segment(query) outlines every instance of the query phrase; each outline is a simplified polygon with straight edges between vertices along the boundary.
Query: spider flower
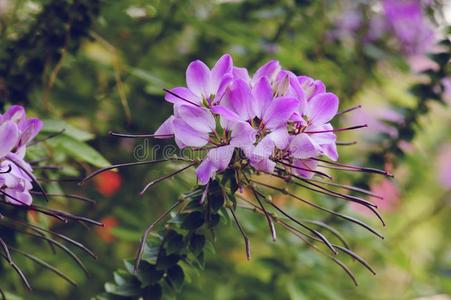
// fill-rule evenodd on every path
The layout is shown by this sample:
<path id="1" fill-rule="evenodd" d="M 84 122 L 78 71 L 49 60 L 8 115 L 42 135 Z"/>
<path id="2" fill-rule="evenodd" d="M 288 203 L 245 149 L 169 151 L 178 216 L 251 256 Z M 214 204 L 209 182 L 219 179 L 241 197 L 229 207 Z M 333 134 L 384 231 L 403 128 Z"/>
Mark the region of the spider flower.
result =
<path id="1" fill-rule="evenodd" d="M 32 172 L 32 167 L 24 159 L 27 146 L 39 132 L 42 127 L 42 122 L 38 119 L 33 118 L 27 119 L 24 108 L 20 106 L 13 106 L 0 117 L 0 192 L 4 195 L 7 202 L 17 205 L 31 205 L 32 199 L 30 192 L 32 188 L 33 177 Z"/>
<path id="2" fill-rule="evenodd" d="M 356 203 L 371 211 L 384 223 L 374 203 L 363 198 L 359 194 L 380 198 L 369 190 L 311 178 L 315 175 L 332 179 L 325 171 L 332 169 L 353 172 L 357 171 L 390 175 L 385 171 L 337 162 L 338 157 L 336 132 L 367 127 L 363 125 L 335 129 L 331 123 L 335 117 L 353 110 L 357 107 L 338 112 L 339 98 L 327 90 L 323 82 L 283 69 L 278 61 L 271 60 L 251 74 L 245 68 L 234 66 L 231 56 L 226 54 L 219 59 L 211 69 L 201 61 L 196 60 L 189 65 L 186 74 L 187 85 L 166 90 L 165 100 L 173 104 L 173 114 L 152 134 L 139 134 L 112 133 L 113 136 L 128 138 L 145 138 L 174 139 L 179 148 L 192 150 L 184 153 L 203 153 L 201 160 L 191 158 L 187 155 L 118 164 L 103 168 L 88 175 L 82 182 L 86 182 L 95 176 L 113 169 L 141 165 L 149 165 L 174 160 L 189 164 L 182 168 L 149 182 L 142 191 L 141 195 L 152 186 L 192 167 L 196 167 L 196 174 L 199 184 L 193 191 L 182 195 L 175 203 L 154 222 L 148 226 L 141 239 L 135 262 L 135 271 L 139 268 L 150 232 L 176 208 L 180 207 L 178 214 L 181 228 L 187 229 L 187 236 L 203 234 L 202 225 L 210 230 L 218 224 L 220 214 L 210 215 L 221 208 L 229 209 L 245 242 L 247 259 L 251 257 L 249 240 L 235 213 L 238 207 L 248 209 L 265 216 L 273 240 L 276 240 L 276 225 L 280 225 L 309 244 L 320 243 L 335 255 L 341 250 L 359 261 L 374 274 L 372 268 L 361 258 L 345 247 L 333 244 L 318 230 L 288 214 L 262 190 L 269 189 L 276 193 L 281 193 L 315 208 L 354 223 L 383 238 L 376 230 L 359 220 L 300 197 L 288 189 L 261 182 L 254 174 L 263 173 L 326 196 Z M 355 280 L 351 272 L 338 260 L 326 253 L 339 265 Z M 244 193 L 244 188 L 253 194 Z"/>
<path id="3" fill-rule="evenodd" d="M 290 71 L 282 69 L 278 61 L 273 60 L 261 66 L 251 78 L 246 69 L 233 66 L 231 55 L 223 55 L 211 70 L 201 61 L 194 61 L 188 67 L 186 74 L 187 87 L 176 87 L 167 91 L 165 99 L 174 104 L 174 114 L 167 119 L 154 134 L 158 138 L 174 138 L 180 148 L 191 148 L 195 150 L 202 148 L 211 149 L 198 167 L 196 173 L 200 183 L 205 185 L 218 172 L 226 169 L 231 163 L 236 150 L 245 157 L 237 156 L 239 160 L 246 161 L 256 171 L 273 172 L 277 162 L 293 167 L 294 173 L 301 176 L 310 177 L 314 174 L 317 164 L 315 158 L 324 155 L 333 160 L 337 160 L 336 137 L 330 122 L 337 113 L 339 101 L 336 95 L 326 91 L 324 83 L 306 76 L 298 76 Z"/>

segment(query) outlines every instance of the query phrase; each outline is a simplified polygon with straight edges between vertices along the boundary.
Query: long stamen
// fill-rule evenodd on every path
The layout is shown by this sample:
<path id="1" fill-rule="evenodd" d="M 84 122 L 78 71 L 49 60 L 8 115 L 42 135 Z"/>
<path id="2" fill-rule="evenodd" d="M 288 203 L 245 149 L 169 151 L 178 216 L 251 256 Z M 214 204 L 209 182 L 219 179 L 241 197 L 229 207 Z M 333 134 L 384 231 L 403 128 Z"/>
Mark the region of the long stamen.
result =
<path id="1" fill-rule="evenodd" d="M 189 100 L 185 98 L 180 96 L 173 92 L 168 89 L 164 88 L 163 90 L 168 93 L 182 100 L 198 107 L 202 107 L 200 105 Z"/>
<path id="2" fill-rule="evenodd" d="M 318 158 L 311 158 L 311 159 L 322 162 L 338 167 L 342 167 L 344 168 L 340 170 L 349 171 L 359 171 L 369 173 L 374 173 L 384 175 L 390 177 L 394 177 L 391 173 L 387 172 L 387 171 L 374 168 L 371 168 L 358 166 L 346 164 L 341 163 L 333 162 Z"/>
<path id="3" fill-rule="evenodd" d="M 7 245 L 1 237 L 0 238 L 0 243 L 4 251 L 6 256 L 8 259 L 9 264 L 12 264 L 13 262 L 9 249 Z"/>
<path id="4" fill-rule="evenodd" d="M 340 184 L 330 182 L 322 181 L 314 179 L 304 179 L 305 181 L 309 181 L 319 183 L 336 187 L 341 188 L 352 191 L 368 195 L 369 196 L 383 200 L 382 199 L 384 198 L 368 190 L 361 188 L 353 186 Z"/>
<path id="5" fill-rule="evenodd" d="M 277 238 L 277 237 L 274 224 L 272 219 L 263 205 L 259 197 L 259 195 L 255 189 L 251 184 L 251 189 L 256 199 L 265 215 L 266 218 L 269 226 L 272 238 L 273 241 L 275 242 Z"/>
<path id="6" fill-rule="evenodd" d="M 304 187 L 308 189 L 332 196 L 344 199 L 350 200 L 352 201 L 363 205 L 372 211 L 381 222 L 383 226 L 385 226 L 385 222 L 382 217 L 377 210 L 377 205 L 374 204 L 366 200 L 359 197 L 354 196 L 341 193 L 326 188 L 308 181 L 301 178 L 295 177 L 298 179 L 306 183 L 314 186 L 328 192 L 326 193 L 319 190 L 310 188 L 297 182 L 293 182 L 296 184 Z"/>
<path id="7" fill-rule="evenodd" d="M 309 227 L 303 223 L 296 219 L 291 216 L 280 208 L 275 204 L 273 202 L 267 201 L 267 202 L 286 217 L 295 223 L 309 231 L 315 235 L 324 242 L 324 243 L 336 256 L 337 252 L 336 249 L 335 249 L 325 236 L 318 231 Z"/>
<path id="8" fill-rule="evenodd" d="M 56 182 L 60 183 L 69 182 L 79 182 L 84 178 L 68 178 L 52 179 L 48 178 L 36 177 L 37 180 L 47 182 Z"/>
<path id="9" fill-rule="evenodd" d="M 308 168 L 304 168 L 293 165 L 282 161 L 281 160 L 277 160 L 277 162 L 285 166 L 296 169 L 311 172 L 321 176 L 328 177 L 326 178 L 331 179 L 333 178 L 329 175 L 323 172 L 315 170 Z M 276 168 L 279 170 L 286 171 L 286 170 L 280 168 Z"/>
<path id="10" fill-rule="evenodd" d="M 324 252 L 312 243 L 302 236 L 303 235 L 304 235 L 312 239 L 317 241 L 317 239 L 309 235 L 302 232 L 296 228 L 279 219 L 279 223 L 283 226 L 289 231 L 296 236 L 306 243 L 309 246 L 315 250 L 319 253 L 331 259 L 332 260 L 344 270 L 348 275 L 356 286 L 358 286 L 355 276 L 349 268 L 345 264 L 335 257 Z"/>
<path id="11" fill-rule="evenodd" d="M 89 255 L 94 259 L 97 259 L 97 257 L 91 250 L 81 243 L 74 240 L 66 236 L 53 231 L 38 226 L 23 222 L 15 220 L 11 218 L 7 218 L 14 223 L 22 226 L 28 229 L 30 229 L 38 233 L 47 233 L 55 236 L 77 247 L 85 252 Z"/>
<path id="12" fill-rule="evenodd" d="M 89 276 L 89 271 L 79 257 L 66 246 L 63 244 L 51 238 L 49 238 L 45 236 L 37 235 L 33 233 L 24 231 L 16 228 L 13 226 L 8 226 L 8 224 L 1 224 L 3 225 L 14 229 L 18 232 L 32 236 L 39 239 L 44 240 L 51 243 L 62 250 L 70 256 L 80 267 L 88 278 Z"/>
<path id="13" fill-rule="evenodd" d="M 338 116 L 352 111 L 362 108 L 362 105 L 358 105 L 353 107 L 352 107 L 343 111 L 337 113 L 335 116 Z"/>
<path id="14" fill-rule="evenodd" d="M 352 217 L 339 213 L 329 209 L 323 207 L 310 201 L 304 199 L 294 194 L 289 192 L 284 189 L 279 188 L 263 183 L 252 180 L 254 182 L 264 187 L 270 188 L 277 191 L 287 195 L 293 198 L 306 204 L 336 216 L 344 219 L 351 222 L 359 225 L 371 232 L 380 238 L 383 239 L 384 237 L 374 229 L 372 227 L 361 221 Z"/>
<path id="15" fill-rule="evenodd" d="M 46 201 L 48 202 L 49 200 L 47 196 L 47 194 L 43 187 L 37 180 L 34 175 L 23 167 L 13 159 L 8 159 L 13 163 L 25 173 L 32 181 L 38 188 L 42 193 Z"/>
<path id="16" fill-rule="evenodd" d="M 67 275 L 58 269 L 39 258 L 35 256 L 25 252 L 13 247 L 11 247 L 12 250 L 24 256 L 29 259 L 46 268 L 50 270 L 59 276 L 64 279 L 72 285 L 76 287 L 77 283 Z"/>
<path id="17" fill-rule="evenodd" d="M 79 200 L 92 204 L 96 204 L 96 201 L 92 199 L 82 196 L 71 194 L 61 194 L 47 193 L 47 196 L 52 197 L 61 197 L 74 199 Z M 33 192 L 32 190 L 31 194 L 39 196 L 42 196 L 42 193 L 38 192 Z"/>
<path id="18" fill-rule="evenodd" d="M 185 161 L 191 162 L 191 160 L 179 157 L 175 157 L 173 158 L 169 158 L 154 160 L 146 161 L 142 161 L 127 163 L 118 164 L 102 168 L 92 173 L 84 178 L 80 183 L 81 185 L 85 183 L 87 181 L 100 174 L 110 170 L 118 168 L 122 168 L 132 166 L 143 165 L 157 163 L 164 162 L 172 160 L 176 160 Z"/>
<path id="19" fill-rule="evenodd" d="M 359 125 L 350 127 L 342 128 L 340 128 L 328 130 L 308 131 L 304 131 L 303 133 L 312 134 L 324 133 L 333 132 L 338 132 L 352 130 L 363 128 L 365 128 L 369 126 L 366 124 L 363 125 Z"/>
<path id="20" fill-rule="evenodd" d="M 30 292 L 32 289 L 30 284 L 29 283 L 27 278 L 23 272 L 18 266 L 17 264 L 13 262 L 11 265 L 11 266 L 16 272 L 18 274 L 22 281 L 25 285 Z M 5 260 L 9 260 L 8 259 L 5 255 L 0 253 L 0 257 L 4 258 Z"/>
<path id="21" fill-rule="evenodd" d="M 357 141 L 348 142 L 344 142 L 338 141 L 334 143 L 338 146 L 349 146 L 356 145 L 357 143 Z"/>
<path id="22" fill-rule="evenodd" d="M 155 221 L 147 227 L 142 237 L 141 238 L 139 247 L 136 255 L 134 268 L 135 272 L 137 271 L 141 260 L 144 249 L 145 244 L 150 233 L 154 226 L 158 224 L 173 210 L 183 202 L 183 200 L 179 199 L 165 212 L 156 219 L 158 220 Z"/>
<path id="23" fill-rule="evenodd" d="M 161 177 L 148 183 L 140 193 L 140 195 L 143 195 L 149 188 L 158 183 L 167 179 L 184 171 L 195 165 L 196 164 L 195 162 L 188 165 L 183 168 L 176 171 L 167 175 Z"/>
<path id="24" fill-rule="evenodd" d="M 60 130 L 60 131 L 50 135 L 40 140 L 35 140 L 27 144 L 29 145 L 26 146 L 31 146 L 36 145 L 51 139 L 56 137 L 62 134 L 67 130 L 65 129 Z"/>
<path id="25" fill-rule="evenodd" d="M 250 260 L 251 258 L 251 251 L 250 244 L 249 240 L 240 223 L 239 222 L 237 217 L 233 209 L 229 207 L 229 209 L 231 212 L 235 222 L 243 238 L 245 243 L 246 255 L 247 260 Z"/>
<path id="26" fill-rule="evenodd" d="M 116 137 L 127 138 L 169 138 L 174 137 L 174 134 L 161 135 L 151 134 L 133 134 L 119 133 L 111 132 L 110 130 L 109 135 Z"/>
<path id="27" fill-rule="evenodd" d="M 295 178 L 315 187 L 319 189 L 317 189 L 306 186 L 298 182 L 294 181 L 292 182 L 295 184 L 316 192 L 345 199 L 364 205 L 364 206 L 377 208 L 377 205 L 371 202 L 359 197 L 341 193 L 338 192 L 310 182 L 304 181 L 302 177 L 295 177 Z"/>

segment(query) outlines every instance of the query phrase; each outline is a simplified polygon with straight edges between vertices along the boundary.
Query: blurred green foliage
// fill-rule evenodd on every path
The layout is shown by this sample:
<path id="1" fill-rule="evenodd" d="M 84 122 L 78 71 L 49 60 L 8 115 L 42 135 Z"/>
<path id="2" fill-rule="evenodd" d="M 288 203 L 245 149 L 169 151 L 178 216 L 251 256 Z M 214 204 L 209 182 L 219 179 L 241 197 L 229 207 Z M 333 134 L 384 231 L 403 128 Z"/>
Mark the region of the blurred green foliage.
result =
<path id="1" fill-rule="evenodd" d="M 232 54 L 236 65 L 245 66 L 253 70 L 268 59 L 279 59 L 285 68 L 323 80 L 328 88 L 340 97 L 342 110 L 360 103 L 371 113 L 381 106 L 412 119 L 405 129 L 405 137 L 380 134 L 371 128 L 360 134 L 343 134 L 343 141 L 358 139 L 359 145 L 339 148 L 344 162 L 386 164 L 396 176 L 395 188 L 398 192 L 394 206 L 383 212 L 387 225 L 383 230 L 386 240 L 380 241 L 359 228 L 334 218 L 329 219 L 282 196 L 275 198 L 293 214 L 311 220 L 324 219 L 348 238 L 353 250 L 363 256 L 376 269 L 377 275 L 373 276 L 351 259 L 345 260 L 355 273 L 360 286 L 356 288 L 341 269 L 326 258 L 320 257 L 299 240 L 282 232 L 276 244 L 271 241 L 265 221 L 251 212 L 239 211 L 238 215 L 252 242 L 253 259 L 247 263 L 241 236 L 231 221 L 217 228 L 215 244 L 206 253 L 205 267 L 200 272 L 188 268 L 183 272 L 186 282 L 176 299 L 288 299 L 293 300 L 316 299 L 413 299 L 441 294 L 451 298 L 451 244 L 447 235 L 450 224 L 450 192 L 437 181 L 440 164 L 435 160 L 440 147 L 451 142 L 449 107 L 430 100 L 418 84 L 414 95 L 408 92 L 410 86 L 421 82 L 429 94 L 434 87 L 427 78 L 435 75 L 417 76 L 410 72 L 406 59 L 392 43 L 367 44 L 358 36 L 353 43 L 330 41 L 327 36 L 342 8 L 343 1 L 305 1 L 283 0 L 279 1 L 137 0 L 118 1 L 52 0 L 10 0 L 0 11 L 0 104 L 23 103 L 36 115 L 47 120 L 45 132 L 50 133 L 66 128 L 65 134 L 48 142 L 53 160 L 64 165 L 63 176 L 78 176 L 80 171 L 87 173 L 107 163 L 93 148 L 113 162 L 132 162 L 137 144 L 148 151 L 159 142 L 122 140 L 107 136 L 110 130 L 140 133 L 153 132 L 171 112 L 171 106 L 163 100 L 162 89 L 183 84 L 186 65 L 197 57 L 210 64 L 225 52 Z M 105 282 L 112 282 L 114 270 L 122 266 L 122 260 L 134 257 L 142 231 L 183 193 L 192 190 L 194 174 L 189 172 L 157 186 L 142 198 L 138 194 L 145 182 L 175 170 L 175 162 L 155 167 L 142 166 L 120 170 L 121 188 L 111 196 L 105 196 L 102 179 L 80 187 L 63 183 L 66 192 L 80 192 L 98 200 L 95 210 L 79 204 L 62 202 L 49 205 L 68 207 L 73 211 L 105 222 L 107 228 L 88 232 L 80 226 L 48 224 L 52 228 L 88 245 L 99 256 L 96 261 L 85 259 L 92 276 L 88 278 L 68 259 L 28 240 L 18 240 L 20 244 L 70 274 L 80 285 L 74 288 L 48 271 L 17 257 L 30 277 L 34 292 L 26 292 L 13 272 L 1 266 L 0 287 L 19 299 L 87 299 L 103 292 Z M 337 199 L 325 198 L 299 188 L 303 196 L 352 215 L 367 218 L 353 207 L 337 203 Z M 376 178 L 334 173 L 336 180 L 345 183 L 357 182 L 376 187 L 380 182 Z M 443 3 L 435 1 L 430 17 L 443 29 L 444 20 L 440 16 Z M 438 80 L 449 75 L 449 52 L 447 61 L 442 61 Z M 406 141 L 402 158 L 399 152 L 399 139 Z M 370 217 L 368 222 L 380 226 Z M 393 124 L 403 130 L 403 124 Z M 85 161 L 75 165 L 74 160 Z M 369 137 L 374 143 L 365 142 Z"/>

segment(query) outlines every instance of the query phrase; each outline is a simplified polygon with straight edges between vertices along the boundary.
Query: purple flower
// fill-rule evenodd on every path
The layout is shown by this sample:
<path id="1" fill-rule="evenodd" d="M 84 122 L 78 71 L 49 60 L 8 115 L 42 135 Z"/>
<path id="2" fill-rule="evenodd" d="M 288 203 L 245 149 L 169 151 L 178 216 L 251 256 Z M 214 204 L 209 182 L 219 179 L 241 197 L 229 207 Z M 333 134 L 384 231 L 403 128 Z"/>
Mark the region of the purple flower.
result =
<path id="1" fill-rule="evenodd" d="M 6 201 L 18 205 L 29 205 L 33 202 L 29 191 L 31 190 L 33 178 L 30 177 L 32 170 L 31 166 L 24 160 L 27 144 L 38 134 L 42 127 L 42 123 L 38 118 L 27 119 L 24 108 L 20 106 L 13 106 L 0 117 L 0 190 L 5 196 Z"/>
<path id="2" fill-rule="evenodd" d="M 211 70 L 210 70 L 206 64 L 199 60 L 192 62 L 188 67 L 186 73 L 186 81 L 187 87 L 177 87 L 170 90 L 171 93 L 166 94 L 165 99 L 169 102 L 176 104 L 184 104 L 201 105 L 205 103 L 211 104 L 221 95 L 221 91 L 231 78 L 233 69 L 233 62 L 230 55 L 227 54 L 222 56 Z"/>
<path id="3" fill-rule="evenodd" d="M 225 170 L 231 162 L 234 153 L 243 153 L 249 164 L 257 171 L 272 172 L 278 162 L 296 168 L 295 174 L 310 178 L 318 165 L 313 158 L 324 155 L 333 160 L 337 159 L 338 155 L 335 143 L 336 139 L 333 128 L 330 122 L 338 111 L 338 99 L 334 94 L 326 92 L 325 86 L 322 82 L 306 76 L 298 76 L 287 70 L 283 70 L 278 61 L 272 60 L 262 66 L 251 77 L 246 69 L 233 66 L 231 56 L 226 54 L 222 56 L 211 70 L 199 60 L 192 62 L 188 67 L 186 74 L 187 87 L 177 87 L 168 91 L 165 99 L 174 104 L 174 113 L 155 132 L 156 138 L 168 138 L 173 137 L 180 148 L 188 147 L 197 149 L 205 147 L 210 149 L 196 171 L 200 184 L 205 184 L 219 172 Z"/>
<path id="4" fill-rule="evenodd" d="M 403 49 L 408 55 L 423 54 L 427 52 L 435 41 L 435 34 L 431 27 L 426 21 L 423 14 L 423 8 L 420 0 L 384 0 L 383 5 L 387 21 L 400 43 Z"/>

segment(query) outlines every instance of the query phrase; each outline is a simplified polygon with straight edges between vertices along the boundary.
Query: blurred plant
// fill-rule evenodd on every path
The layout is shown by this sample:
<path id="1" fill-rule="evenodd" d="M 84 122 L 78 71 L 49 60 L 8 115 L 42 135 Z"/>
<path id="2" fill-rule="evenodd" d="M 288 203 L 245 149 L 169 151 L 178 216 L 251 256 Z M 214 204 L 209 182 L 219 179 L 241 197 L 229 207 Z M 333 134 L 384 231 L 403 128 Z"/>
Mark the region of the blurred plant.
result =
<path id="1" fill-rule="evenodd" d="M 369 160 L 375 165 L 382 165 L 386 163 L 393 163 L 395 157 L 398 161 L 404 155 L 405 151 L 403 145 L 408 144 L 414 139 L 419 122 L 419 118 L 429 112 L 429 103 L 435 101 L 443 105 L 447 105 L 445 101 L 447 92 L 446 83 L 446 79 L 449 78 L 449 63 L 451 56 L 451 43 L 449 39 L 444 39 L 438 43 L 438 51 L 430 55 L 431 60 L 435 62 L 438 68 L 425 70 L 421 73 L 427 78 L 423 82 L 414 84 L 409 91 L 416 97 L 417 101 L 413 107 L 403 108 L 405 107 L 397 107 L 402 117 L 402 122 L 398 120 L 394 122 L 385 119 L 385 123 L 395 130 L 395 136 L 390 136 L 386 134 L 382 134 L 382 149 L 373 153 L 369 156 Z"/>
<path id="2" fill-rule="evenodd" d="M 335 133 L 367 127 L 363 125 L 334 129 L 330 123 L 331 119 L 354 109 L 338 112 L 338 98 L 326 90 L 323 82 L 304 76 L 298 76 L 287 70 L 283 70 L 278 61 L 270 61 L 258 69 L 251 78 L 245 68 L 234 67 L 231 56 L 223 55 L 211 70 L 203 62 L 196 60 L 189 65 L 186 74 L 187 87 L 177 87 L 166 91 L 165 100 L 174 104 L 174 115 L 168 118 L 154 134 L 137 135 L 117 133 L 111 135 L 124 138 L 140 138 L 153 137 L 162 139 L 174 137 L 180 149 L 188 150 L 183 156 L 165 157 L 161 159 L 113 165 L 99 170 L 86 177 L 83 182 L 112 169 L 174 161 L 187 162 L 186 166 L 147 184 L 140 194 L 145 193 L 149 188 L 194 166 L 200 186 L 178 200 L 152 224 L 148 226 L 142 238 L 135 261 L 126 263 L 127 271 L 115 272 L 115 283 L 106 283 L 106 294 L 98 299 L 129 298 L 161 299 L 164 289 L 180 290 L 184 280 L 183 266 L 202 266 L 204 262 L 204 247 L 222 218 L 230 218 L 230 213 L 244 239 L 247 259 L 251 257 L 249 240 L 235 213 L 238 207 L 252 210 L 264 216 L 267 221 L 272 239 L 276 240 L 276 224 L 298 237 L 310 247 L 334 261 L 357 283 L 351 270 L 336 257 L 340 253 L 350 256 L 374 273 L 365 260 L 350 250 L 337 231 L 325 224 L 320 231 L 311 226 L 324 224 L 309 222 L 293 217 L 280 207 L 266 192 L 281 193 L 317 209 L 361 226 L 377 236 L 383 238 L 377 231 L 363 222 L 352 217 L 333 211 L 299 196 L 286 187 L 282 188 L 260 181 L 257 175 L 263 173 L 305 189 L 361 205 L 376 215 L 384 223 L 376 209 L 376 205 L 354 194 L 362 194 L 372 197 L 379 197 L 370 191 L 327 181 L 313 179 L 314 174 L 327 179 L 333 179 L 322 170 L 332 169 L 344 171 L 373 173 L 392 176 L 385 171 L 335 162 L 338 158 Z M 152 230 L 176 209 L 178 210 L 166 224 L 165 229 L 148 240 Z M 344 246 L 334 244 L 323 234 L 322 230 L 333 233 Z M 190 157 L 189 153 L 193 154 L 206 152 L 206 156 L 201 160 Z M 252 197 L 246 197 L 240 193 L 245 189 L 251 191 Z M 335 188 L 348 190 L 343 192 Z"/>
<path id="3" fill-rule="evenodd" d="M 0 102 L 24 103 L 29 101 L 29 93 L 44 82 L 44 78 L 48 75 L 47 92 L 51 89 L 61 68 L 62 60 L 67 53 L 75 53 L 79 48 L 81 39 L 87 37 L 94 17 L 98 14 L 101 0 L 64 0 L 62 1 L 50 1 L 43 6 L 41 11 L 33 23 L 29 25 L 28 31 L 21 32 L 17 35 L 8 33 L 7 27 L 0 29 L 2 33 L 0 48 Z M 0 24 L 3 27 L 7 24 Z M 13 5 L 21 5 L 17 3 Z"/>

